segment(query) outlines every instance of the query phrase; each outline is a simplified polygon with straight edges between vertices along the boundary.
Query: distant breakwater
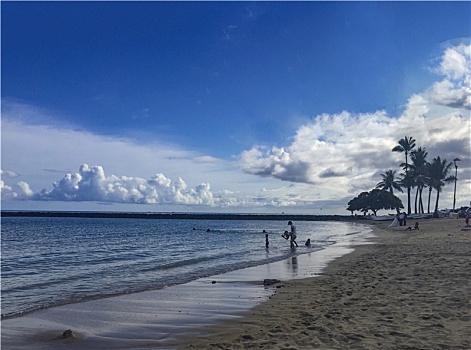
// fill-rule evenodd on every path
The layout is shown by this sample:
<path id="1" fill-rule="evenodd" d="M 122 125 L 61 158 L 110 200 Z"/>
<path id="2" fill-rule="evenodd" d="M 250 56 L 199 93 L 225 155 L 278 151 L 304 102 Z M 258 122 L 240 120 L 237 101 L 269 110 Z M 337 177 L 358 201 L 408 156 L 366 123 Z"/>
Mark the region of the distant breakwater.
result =
<path id="1" fill-rule="evenodd" d="M 368 219 L 362 216 L 338 215 L 313 215 L 291 214 L 241 214 L 209 213 L 140 213 L 118 212 L 72 212 L 50 211 L 1 211 L 1 217 L 71 217 L 94 218 L 121 218 L 144 219 L 161 219 L 170 220 L 174 219 L 183 220 L 277 220 L 281 221 L 285 220 L 302 221 L 358 221 Z"/>

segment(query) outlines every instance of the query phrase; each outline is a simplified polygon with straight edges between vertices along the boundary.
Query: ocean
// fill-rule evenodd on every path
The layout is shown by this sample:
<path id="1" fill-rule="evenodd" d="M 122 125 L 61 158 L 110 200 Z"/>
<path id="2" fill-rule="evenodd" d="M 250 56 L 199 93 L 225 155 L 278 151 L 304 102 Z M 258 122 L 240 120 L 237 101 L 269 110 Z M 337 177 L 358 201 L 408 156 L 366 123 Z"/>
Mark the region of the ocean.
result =
<path id="1" fill-rule="evenodd" d="M 283 260 L 322 249 L 357 232 L 366 229 L 364 225 L 345 222 L 296 221 L 299 248 L 292 250 L 281 234 L 290 228 L 285 221 L 243 220 L 174 220 L 114 218 L 63 218 L 3 217 L 1 224 L 1 297 L 2 319 L 20 316 L 33 311 L 62 305 L 126 294 L 159 289 L 188 282 L 222 273 Z M 270 247 L 265 249 L 265 233 L 269 235 Z M 304 241 L 311 238 L 311 247 L 304 247 Z"/>

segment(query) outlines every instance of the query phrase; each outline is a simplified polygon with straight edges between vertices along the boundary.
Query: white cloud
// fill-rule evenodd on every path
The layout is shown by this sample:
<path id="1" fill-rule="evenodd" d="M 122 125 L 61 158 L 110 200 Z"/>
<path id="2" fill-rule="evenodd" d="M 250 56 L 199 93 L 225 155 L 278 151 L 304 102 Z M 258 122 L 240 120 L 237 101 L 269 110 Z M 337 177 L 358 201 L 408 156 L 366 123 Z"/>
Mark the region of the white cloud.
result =
<path id="1" fill-rule="evenodd" d="M 442 57 L 439 65 L 435 70 L 440 74 L 444 75 L 445 79 L 434 84 L 431 89 L 431 96 L 436 103 L 457 108 L 464 108 L 471 109 L 471 80 L 470 75 L 471 65 L 471 45 L 460 44 L 446 49 Z"/>
<path id="2" fill-rule="evenodd" d="M 240 170 L 234 163 L 158 141 L 147 143 L 134 139 L 103 136 L 77 129 L 69 125 L 50 123 L 53 118 L 46 112 L 24 105 L 12 103 L 2 106 L 2 158 L 1 187 L 2 201 L 26 200 L 47 201 L 123 203 L 155 204 L 165 208 L 185 208 L 190 204 L 193 212 L 199 206 L 234 211 L 238 208 L 245 212 L 253 210 L 277 211 L 276 208 L 293 208 L 296 212 L 321 210 L 335 207 L 344 210 L 346 203 L 360 192 L 373 188 L 380 179 L 378 174 L 390 168 L 398 169 L 404 156 L 390 151 L 404 135 L 415 137 L 418 145 L 426 147 L 430 160 L 438 155 L 451 161 L 455 157 L 460 157 L 459 188 L 471 190 L 470 149 L 471 118 L 469 109 L 470 47 L 459 45 L 446 50 L 436 69 L 444 78 L 422 93 L 410 97 L 401 116 L 394 117 L 381 110 L 370 113 L 351 113 L 346 111 L 336 114 L 323 114 L 313 117 L 298 128 L 295 134 L 286 145 L 256 146 L 243 152 L 238 159 Z M 469 201 L 466 190 L 457 192 L 458 202 Z M 280 180 L 290 182 L 290 186 L 280 187 Z M 451 195 L 447 191 L 441 195 L 443 202 Z M 57 181 L 57 173 L 67 175 Z M 78 172 L 72 171 L 83 163 Z M 85 164 L 100 164 L 91 167 Z"/>
<path id="3" fill-rule="evenodd" d="M 5 171 L 0 169 L 0 174 L 2 178 L 15 178 L 19 176 L 20 175 L 12 171 Z"/>
<path id="4" fill-rule="evenodd" d="M 37 193 L 33 193 L 28 184 L 22 181 L 16 185 L 16 191 L 1 180 L 2 200 L 11 200 L 79 202 L 90 202 L 134 204 L 153 204 L 157 205 L 193 207 L 204 206 L 211 208 L 227 209 L 231 211 L 241 210 L 246 212 L 247 208 L 257 209 L 270 208 L 309 207 L 312 209 L 313 204 L 306 186 L 300 186 L 294 190 L 294 196 L 292 187 L 285 187 L 268 190 L 263 188 L 259 191 L 252 193 L 225 190 L 213 193 L 210 184 L 204 183 L 189 189 L 185 181 L 181 177 L 174 181 L 159 173 L 148 179 L 138 177 L 107 175 L 103 167 L 98 165 L 92 166 L 83 163 L 77 173 L 68 173 L 60 180 L 53 183 L 52 190 L 44 189 Z"/>
<path id="5" fill-rule="evenodd" d="M 430 159 L 437 156 L 451 160 L 456 157 L 462 158 L 461 171 L 469 175 L 471 117 L 468 109 L 470 94 L 469 86 L 470 76 L 470 46 L 460 45 L 445 52 L 438 71 L 448 78 L 437 84 L 430 90 L 411 96 L 403 113 L 397 118 L 387 115 L 385 111 L 361 114 L 353 114 L 346 111 L 338 114 L 324 114 L 314 117 L 310 121 L 299 127 L 290 145 L 268 147 L 256 146 L 243 152 L 240 157 L 240 167 L 247 173 L 265 177 L 270 177 L 286 181 L 312 184 L 317 188 L 342 188 L 344 195 L 355 195 L 357 191 L 371 190 L 379 180 L 377 173 L 379 169 L 399 168 L 403 155 L 391 152 L 397 141 L 405 136 L 412 136 L 417 140 L 417 144 L 426 148 Z M 466 174 L 462 179 L 462 184 L 469 187 Z"/>
<path id="6" fill-rule="evenodd" d="M 459 44 L 460 45 L 453 46 L 446 49 L 442 56 L 440 64 L 436 70 L 440 73 L 444 75 L 449 79 L 454 80 L 466 79 L 470 74 L 471 65 L 470 67 L 471 54 L 471 45 Z"/>
<path id="7" fill-rule="evenodd" d="M 285 148 L 274 147 L 270 150 L 257 146 L 242 153 L 240 163 L 242 169 L 248 173 L 266 177 L 268 176 L 286 181 L 306 183 L 327 186 L 331 183 L 350 186 L 358 182 L 358 178 L 366 174 L 372 175 L 379 168 L 387 169 L 402 161 L 402 155 L 390 151 L 403 136 L 412 136 L 417 140 L 417 144 L 433 150 L 435 145 L 457 142 L 463 147 L 454 151 L 463 158 L 469 157 L 470 152 L 469 143 L 470 119 L 459 110 L 433 119 L 427 118 L 427 109 L 423 104 L 423 99 L 413 95 L 403 115 L 397 119 L 386 116 L 384 112 L 356 115 L 346 112 L 334 115 L 322 115 L 312 119 L 310 123 L 299 128 L 292 143 Z M 370 179 L 369 187 L 373 186 L 376 179 Z M 433 157 L 441 154 L 429 154 Z"/>
<path id="8" fill-rule="evenodd" d="M 163 174 L 157 174 L 148 180 L 139 177 L 117 176 L 113 175 L 107 176 L 102 166 L 90 166 L 84 163 L 80 168 L 78 173 L 66 174 L 60 181 L 54 182 L 52 191 L 45 189 L 36 194 L 29 192 L 29 199 L 34 200 L 67 201 L 91 201 L 121 203 L 162 204 L 179 204 L 190 205 L 194 204 L 211 205 L 215 204 L 209 184 L 201 184 L 194 188 L 186 191 L 187 185 L 180 177 L 173 185 L 171 179 L 166 178 Z"/>
<path id="9" fill-rule="evenodd" d="M 31 198 L 33 193 L 26 182 L 20 181 L 16 185 L 12 186 L 7 185 L 3 180 L 0 180 L 0 185 L 1 197 L 2 201 L 5 200 L 18 200 Z"/>
<path id="10" fill-rule="evenodd" d="M 12 187 L 5 184 L 3 180 L 0 180 L 0 184 L 1 196 L 2 200 L 9 200 L 17 198 L 18 194 L 17 193 L 13 191 Z"/>

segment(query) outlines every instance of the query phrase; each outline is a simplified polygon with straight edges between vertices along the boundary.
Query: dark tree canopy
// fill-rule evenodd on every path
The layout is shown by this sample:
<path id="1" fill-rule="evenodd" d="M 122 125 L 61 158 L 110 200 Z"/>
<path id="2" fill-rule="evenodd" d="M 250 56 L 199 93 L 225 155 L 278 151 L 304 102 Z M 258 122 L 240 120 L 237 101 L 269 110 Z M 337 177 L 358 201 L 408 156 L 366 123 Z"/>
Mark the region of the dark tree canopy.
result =
<path id="1" fill-rule="evenodd" d="M 370 209 L 376 215 L 377 211 L 381 209 L 397 209 L 404 208 L 401 200 L 397 197 L 388 191 L 381 190 L 377 189 L 374 189 L 369 192 L 363 192 L 352 200 L 348 202 L 348 206 L 347 210 L 352 212 L 356 211 L 360 211 L 366 214 Z"/>

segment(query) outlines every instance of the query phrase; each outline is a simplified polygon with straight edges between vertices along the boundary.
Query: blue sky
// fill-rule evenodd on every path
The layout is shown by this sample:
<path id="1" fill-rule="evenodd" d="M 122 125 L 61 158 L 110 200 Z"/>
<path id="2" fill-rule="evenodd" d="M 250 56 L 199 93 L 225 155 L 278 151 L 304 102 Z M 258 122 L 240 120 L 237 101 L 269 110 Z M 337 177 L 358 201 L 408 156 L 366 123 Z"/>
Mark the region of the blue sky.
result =
<path id="1" fill-rule="evenodd" d="M 451 160 L 458 154 L 463 188 L 470 190 L 469 95 L 470 8 L 469 2 L 63 2 L 2 2 L 2 207 L 6 209 L 38 209 L 167 211 L 320 212 L 345 213 L 346 202 L 361 191 L 372 189 L 386 169 L 399 167 L 400 156 L 389 151 L 406 132 L 429 150 L 429 159 L 438 156 Z M 469 200 L 464 193 L 460 199 L 464 206 Z M 370 137 L 371 144 L 358 147 Z M 448 191 L 441 201 L 450 201 Z M 85 182 L 87 176 L 98 180 Z"/>

